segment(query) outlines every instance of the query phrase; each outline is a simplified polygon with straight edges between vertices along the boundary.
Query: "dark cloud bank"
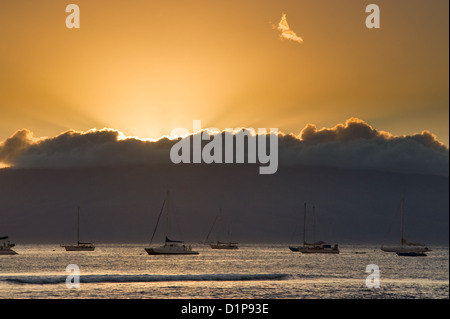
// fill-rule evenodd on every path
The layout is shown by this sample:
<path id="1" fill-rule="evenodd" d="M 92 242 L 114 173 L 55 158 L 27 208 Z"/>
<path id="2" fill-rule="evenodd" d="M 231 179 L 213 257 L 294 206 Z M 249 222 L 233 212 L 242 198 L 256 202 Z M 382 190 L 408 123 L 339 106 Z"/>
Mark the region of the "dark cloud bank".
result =
<path id="1" fill-rule="evenodd" d="M 395 137 L 385 132 L 377 131 L 365 122 L 355 119 L 350 119 L 344 124 L 337 125 L 333 128 L 318 130 L 315 126 L 310 124 L 304 128 L 298 137 L 291 135 L 279 134 L 279 165 L 317 165 L 351 169 L 365 169 L 394 172 L 441 175 L 448 176 L 449 152 L 448 148 L 437 140 L 435 136 L 426 131 L 408 136 Z M 122 165 L 170 164 L 170 149 L 177 142 L 165 138 L 152 142 L 132 138 L 120 139 L 120 132 L 113 130 L 104 130 L 81 133 L 73 131 L 68 131 L 56 137 L 36 141 L 28 130 L 20 130 L 0 145 L 0 162 L 5 162 L 19 168 L 65 168 L 98 167 Z"/>
<path id="2" fill-rule="evenodd" d="M 405 235 L 412 240 L 448 244 L 448 168 L 449 150 L 429 132 L 399 137 L 378 131 L 363 121 L 352 119 L 333 128 L 319 130 L 313 125 L 306 126 L 299 136 L 279 135 L 279 169 L 275 175 L 259 175 L 257 164 L 171 164 L 169 156 L 170 150 L 175 141 L 164 139 L 152 142 L 129 138 L 123 140 L 119 132 L 112 130 L 95 131 L 83 133 L 68 131 L 56 137 L 36 140 L 28 130 L 20 130 L 0 145 L 0 162 L 8 163 L 13 167 L 0 170 L 0 232 L 10 236 L 16 242 L 70 242 L 75 240 L 76 205 L 82 208 L 83 239 L 99 242 L 148 242 L 167 189 L 171 191 L 172 235 L 193 242 L 203 241 L 220 207 L 231 222 L 234 239 L 243 242 L 287 242 L 300 241 L 302 224 L 303 202 L 316 206 L 316 239 L 352 243 L 395 243 L 399 241 L 399 205 L 402 194 L 406 197 Z"/>

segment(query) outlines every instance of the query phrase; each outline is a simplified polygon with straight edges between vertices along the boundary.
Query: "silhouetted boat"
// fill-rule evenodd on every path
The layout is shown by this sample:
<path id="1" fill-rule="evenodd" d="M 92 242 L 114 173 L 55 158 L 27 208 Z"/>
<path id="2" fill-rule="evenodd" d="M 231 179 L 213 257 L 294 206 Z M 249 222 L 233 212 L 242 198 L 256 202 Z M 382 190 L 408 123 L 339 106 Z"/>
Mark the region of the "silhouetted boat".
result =
<path id="1" fill-rule="evenodd" d="M 77 244 L 75 245 L 62 245 L 62 247 L 64 247 L 66 251 L 93 251 L 95 250 L 95 246 L 91 243 L 86 243 L 80 242 L 79 237 L 79 233 L 80 226 L 79 228 L 80 213 L 80 209 L 78 206 L 77 221 Z"/>
<path id="2" fill-rule="evenodd" d="M 337 244 L 333 245 L 322 243 L 305 243 L 303 246 L 299 247 L 299 252 L 306 254 L 311 253 L 332 254 L 339 254 L 339 249 Z"/>
<path id="3" fill-rule="evenodd" d="M 197 255 L 200 253 L 196 251 L 193 251 L 191 246 L 190 245 L 186 245 L 181 241 L 171 240 L 166 237 L 165 239 L 165 243 L 164 245 L 160 247 L 150 248 L 145 248 L 145 251 L 150 255 Z"/>
<path id="4" fill-rule="evenodd" d="M 303 246 L 289 246 L 289 249 L 294 252 L 298 252 L 306 254 L 320 253 L 321 254 L 339 254 L 339 249 L 337 244 L 333 245 L 333 246 L 322 241 L 318 241 L 313 243 L 306 242 L 306 208 L 307 204 L 304 203 L 304 217 L 303 242 Z"/>
<path id="5" fill-rule="evenodd" d="M 414 251 L 406 251 L 404 252 L 398 251 L 395 253 L 399 256 L 410 256 L 414 257 L 421 256 L 427 256 L 424 252 Z M 432 250 L 428 250 L 426 251 L 430 251 Z"/>
<path id="6" fill-rule="evenodd" d="M 410 256 L 414 257 L 421 256 L 427 256 L 426 252 L 433 251 L 427 247 L 423 244 L 419 243 L 408 242 L 404 237 L 403 232 L 404 234 L 404 197 L 402 197 L 401 204 L 401 217 L 400 221 L 401 229 L 401 245 L 396 247 L 381 247 L 381 250 L 385 252 L 395 252 L 399 256 Z"/>
<path id="7" fill-rule="evenodd" d="M 238 244 L 237 242 L 223 242 L 219 240 L 221 230 L 222 220 L 222 211 L 220 208 L 219 213 L 214 221 L 212 226 L 204 242 L 204 243 L 208 243 L 209 236 L 214 228 L 216 221 L 218 221 L 217 234 L 217 241 L 214 243 L 209 243 L 210 247 L 213 249 L 234 250 L 239 249 Z M 228 230 L 228 234 L 230 238 L 231 237 L 230 230 Z"/>
<path id="8" fill-rule="evenodd" d="M 174 240 L 170 240 L 167 235 L 168 230 L 169 210 L 168 205 L 169 197 L 169 193 L 168 191 L 166 200 L 164 200 L 154 231 L 151 239 L 150 244 L 152 243 L 154 236 L 158 227 L 161 215 L 166 206 L 166 231 L 165 242 L 163 246 L 152 248 L 153 247 L 144 248 L 146 252 L 150 255 L 196 255 L 200 253 L 196 251 L 193 251 L 191 245 L 185 245 L 182 241 Z"/>
<path id="9" fill-rule="evenodd" d="M 210 244 L 210 247 L 213 249 L 222 249 L 229 250 L 238 249 L 240 248 L 236 245 L 239 243 L 229 242 L 223 242 L 217 241 L 216 243 Z"/>
<path id="10" fill-rule="evenodd" d="M 18 253 L 11 249 L 11 248 L 15 246 L 15 244 L 8 242 L 10 241 L 4 241 L 0 246 L 0 255 L 15 255 Z M 3 241 L 8 239 L 8 236 L 2 236 L 4 237 L 0 237 L 0 241 L 1 239 Z"/>

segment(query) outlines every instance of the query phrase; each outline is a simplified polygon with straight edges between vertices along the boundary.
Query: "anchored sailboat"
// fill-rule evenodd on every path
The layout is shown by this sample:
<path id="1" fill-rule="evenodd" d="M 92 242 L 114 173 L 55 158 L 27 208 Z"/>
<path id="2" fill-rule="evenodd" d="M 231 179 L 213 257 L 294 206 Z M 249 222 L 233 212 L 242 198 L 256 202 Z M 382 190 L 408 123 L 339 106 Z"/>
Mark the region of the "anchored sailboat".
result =
<path id="1" fill-rule="evenodd" d="M 75 245 L 65 245 L 61 246 L 64 247 L 66 251 L 93 251 L 95 250 L 95 246 L 91 243 L 86 243 L 80 242 L 79 238 L 80 238 L 80 212 L 80 207 L 78 207 L 77 218 L 77 244 Z"/>
<path id="2" fill-rule="evenodd" d="M 152 248 L 153 247 L 144 248 L 146 252 L 150 255 L 195 255 L 200 254 L 196 251 L 193 251 L 191 246 L 189 245 L 186 246 L 182 241 L 174 240 L 170 240 L 167 235 L 168 231 L 169 211 L 169 207 L 168 203 L 169 199 L 169 191 L 167 197 L 163 202 L 160 213 L 158 217 L 156 225 L 151 239 L 150 244 L 151 245 L 155 234 L 159 224 L 160 218 L 165 207 L 166 209 L 166 231 L 165 242 L 163 246 Z"/>
<path id="3" fill-rule="evenodd" d="M 401 217 L 400 221 L 401 235 L 401 243 L 400 247 L 381 247 L 381 250 L 387 252 L 395 252 L 399 256 L 428 256 L 424 253 L 431 251 L 432 250 L 425 246 L 425 245 L 420 243 L 416 243 L 407 241 L 404 237 L 404 206 L 405 200 L 402 196 L 401 205 Z"/>
<path id="4" fill-rule="evenodd" d="M 214 249 L 234 250 L 239 249 L 238 244 L 237 242 L 233 242 L 229 241 L 230 242 L 224 242 L 220 241 L 220 236 L 222 220 L 222 211 L 220 208 L 219 212 L 218 216 L 217 216 L 209 233 L 208 234 L 207 238 L 205 239 L 205 243 L 208 242 L 208 239 L 211 232 L 214 227 L 217 220 L 218 220 L 217 235 L 217 241 L 214 243 L 210 243 L 210 248 Z M 231 238 L 231 236 L 230 231 L 229 229 L 228 233 Z"/>
<path id="5" fill-rule="evenodd" d="M 0 237 L 0 240 L 4 241 L 1 245 L 0 246 L 0 255 L 15 255 L 18 253 L 11 249 L 11 248 L 15 246 L 15 244 L 8 242 L 10 241 L 5 241 L 6 240 L 8 239 L 8 236 L 2 236 L 4 237 Z"/>
<path id="6" fill-rule="evenodd" d="M 336 244 L 333 246 L 322 241 L 318 241 L 313 243 L 308 243 L 306 240 L 306 211 L 307 205 L 308 204 L 304 203 L 304 219 L 303 226 L 304 224 L 303 235 L 303 246 L 289 246 L 290 251 L 299 252 L 306 254 L 309 253 L 334 254 L 339 254 L 338 244 Z"/>

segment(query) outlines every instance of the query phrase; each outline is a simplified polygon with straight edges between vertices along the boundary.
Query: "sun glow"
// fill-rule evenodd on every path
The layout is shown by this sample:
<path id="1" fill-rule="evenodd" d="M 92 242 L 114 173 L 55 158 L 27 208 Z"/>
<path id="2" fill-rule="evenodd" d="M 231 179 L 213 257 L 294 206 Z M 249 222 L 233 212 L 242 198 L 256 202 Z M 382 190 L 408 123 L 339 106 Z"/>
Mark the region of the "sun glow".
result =
<path id="1" fill-rule="evenodd" d="M 11 166 L 5 163 L 1 162 L 0 163 L 0 169 L 11 167 Z"/>
<path id="2" fill-rule="evenodd" d="M 81 132 L 71 130 L 73 133 L 82 135 L 99 132 L 113 132 L 117 134 L 117 141 L 129 140 L 132 139 L 141 141 L 146 142 L 157 142 L 163 139 L 175 140 L 181 137 L 183 138 L 187 136 L 185 135 L 163 135 L 157 138 L 153 138 L 141 137 L 134 135 L 128 135 L 116 129 L 105 127 L 101 129 L 94 128 L 87 131 Z"/>
<path id="3" fill-rule="evenodd" d="M 354 115 L 397 135 L 429 129 L 448 145 L 448 41 L 446 3 L 414 4 L 418 8 L 401 17 L 403 23 L 395 23 L 396 13 L 410 6 L 407 0 L 396 1 L 383 19 L 392 27 L 369 31 L 364 24 L 366 15 L 349 2 L 329 3 L 326 10 L 321 2 L 297 2 L 288 8 L 276 1 L 255 7 L 254 2 L 228 2 L 204 0 L 174 5 L 171 1 L 142 2 L 139 6 L 132 6 L 123 1 L 107 7 L 103 1 L 86 1 L 81 9 L 81 28 L 76 30 L 68 30 L 64 25 L 65 11 L 51 1 L 45 0 L 46 4 L 21 5 L 22 1 L 0 1 L 0 36 L 3 42 L 0 55 L 0 97 L 0 142 L 22 127 L 26 128 L 40 136 L 52 136 L 69 129 L 84 131 L 94 127 L 120 129 L 119 139 L 133 138 L 146 141 L 179 138 L 170 132 L 177 127 L 190 128 L 194 119 L 201 119 L 206 127 L 228 128 L 247 127 L 277 127 L 280 131 L 297 134 L 309 121 L 321 127 L 329 127 Z M 427 34 L 427 46 L 417 41 L 417 22 L 424 20 L 420 33 Z M 335 23 L 337 11 L 345 23 Z M 433 13 L 424 17 L 419 6 Z M 375 45 L 381 50 L 368 50 Z M 362 81 L 370 75 L 370 81 Z"/>

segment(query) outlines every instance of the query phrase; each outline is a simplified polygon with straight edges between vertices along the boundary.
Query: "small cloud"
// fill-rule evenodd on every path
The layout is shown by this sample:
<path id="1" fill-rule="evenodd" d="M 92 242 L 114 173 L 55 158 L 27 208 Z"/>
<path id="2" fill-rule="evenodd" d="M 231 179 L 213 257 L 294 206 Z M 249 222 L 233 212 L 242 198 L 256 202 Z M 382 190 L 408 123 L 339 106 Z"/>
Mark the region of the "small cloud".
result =
<path id="1" fill-rule="evenodd" d="M 281 32 L 281 38 L 282 38 L 294 41 L 299 43 L 303 43 L 303 39 L 300 37 L 292 30 L 290 28 L 287 21 L 286 14 L 283 14 L 281 20 L 278 25 L 278 30 L 282 31 Z"/>

